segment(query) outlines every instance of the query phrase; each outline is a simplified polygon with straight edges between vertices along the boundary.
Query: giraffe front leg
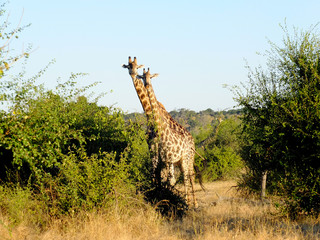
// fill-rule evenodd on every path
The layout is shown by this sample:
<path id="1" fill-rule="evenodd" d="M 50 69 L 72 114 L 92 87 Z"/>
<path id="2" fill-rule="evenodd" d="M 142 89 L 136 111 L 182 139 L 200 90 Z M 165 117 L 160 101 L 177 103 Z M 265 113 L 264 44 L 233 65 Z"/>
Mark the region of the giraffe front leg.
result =
<path id="1" fill-rule="evenodd" d="M 159 164 L 159 157 L 158 144 L 152 141 L 150 141 L 149 146 L 151 156 L 152 168 L 152 180 L 153 182 L 156 186 L 161 184 L 161 170 Z"/>
<path id="2" fill-rule="evenodd" d="M 163 167 L 161 171 L 161 176 L 162 182 L 166 183 L 164 184 L 168 184 L 172 187 L 174 187 L 176 180 L 174 176 L 174 168 L 173 164 L 169 163 L 162 163 Z"/>

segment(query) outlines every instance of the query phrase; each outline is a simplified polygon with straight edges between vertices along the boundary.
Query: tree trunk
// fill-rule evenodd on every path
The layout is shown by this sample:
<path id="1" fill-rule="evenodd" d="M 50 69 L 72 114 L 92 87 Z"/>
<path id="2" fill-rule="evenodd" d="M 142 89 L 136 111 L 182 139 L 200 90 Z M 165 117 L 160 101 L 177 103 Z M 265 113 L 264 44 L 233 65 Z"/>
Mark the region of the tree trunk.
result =
<path id="1" fill-rule="evenodd" d="M 263 200 L 265 198 L 266 190 L 267 172 L 267 170 L 266 170 L 262 172 L 261 183 L 261 200 Z"/>

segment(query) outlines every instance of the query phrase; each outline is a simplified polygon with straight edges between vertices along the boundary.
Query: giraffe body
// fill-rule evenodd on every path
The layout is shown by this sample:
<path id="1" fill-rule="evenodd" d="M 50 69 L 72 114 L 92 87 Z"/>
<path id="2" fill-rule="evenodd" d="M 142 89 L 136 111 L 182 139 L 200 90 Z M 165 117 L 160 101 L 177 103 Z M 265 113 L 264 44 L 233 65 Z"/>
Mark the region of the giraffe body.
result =
<path id="1" fill-rule="evenodd" d="M 164 164 L 164 169 L 167 173 L 167 180 L 171 185 L 175 185 L 174 166 L 178 166 L 182 172 L 184 180 L 185 192 L 188 204 L 191 204 L 191 198 L 193 198 L 193 203 L 196 207 L 197 204 L 194 193 L 194 181 L 195 175 L 193 166 L 194 162 L 195 146 L 192 136 L 186 129 L 176 122 L 157 100 L 150 79 L 158 75 L 155 74 L 151 75 L 149 68 L 148 71 L 144 71 L 143 76 L 140 76 L 143 80 L 148 93 L 149 98 L 154 117 L 157 134 L 158 149 L 159 153 L 158 164 Z M 156 169 L 158 166 L 154 166 Z"/>

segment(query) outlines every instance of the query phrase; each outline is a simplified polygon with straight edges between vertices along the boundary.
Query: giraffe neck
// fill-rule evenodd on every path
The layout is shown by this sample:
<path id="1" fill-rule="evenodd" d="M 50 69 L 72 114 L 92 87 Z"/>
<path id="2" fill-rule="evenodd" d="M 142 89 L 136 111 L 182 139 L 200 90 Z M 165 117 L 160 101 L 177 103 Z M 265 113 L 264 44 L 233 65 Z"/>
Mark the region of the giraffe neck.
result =
<path id="1" fill-rule="evenodd" d="M 164 129 L 164 125 L 162 121 L 161 120 L 161 112 L 162 112 L 159 107 L 159 104 L 157 100 L 152 86 L 150 82 L 149 84 L 146 85 L 146 87 L 150 102 L 152 110 L 153 117 L 155 122 L 155 124 L 157 127 L 157 128 L 158 133 L 162 133 L 160 132 Z"/>
<path id="2" fill-rule="evenodd" d="M 133 79 L 133 83 L 140 101 L 144 111 L 148 119 L 150 119 L 152 115 L 152 109 L 148 95 L 147 90 L 142 82 L 136 78 L 131 78 Z"/>

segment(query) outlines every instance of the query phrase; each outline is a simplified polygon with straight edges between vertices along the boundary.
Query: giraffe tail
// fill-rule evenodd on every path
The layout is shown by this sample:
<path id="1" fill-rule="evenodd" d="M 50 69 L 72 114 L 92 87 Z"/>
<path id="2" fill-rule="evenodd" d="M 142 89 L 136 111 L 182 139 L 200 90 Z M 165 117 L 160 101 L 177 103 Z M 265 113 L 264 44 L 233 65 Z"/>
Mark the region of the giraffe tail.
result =
<path id="1" fill-rule="evenodd" d="M 200 186 L 201 186 L 202 190 L 206 192 L 206 188 L 204 187 L 203 182 L 202 175 L 205 170 L 206 170 L 207 166 L 207 160 L 194 149 L 192 150 L 201 158 L 203 162 L 203 166 L 204 166 L 202 170 L 200 171 L 199 167 L 195 165 L 194 166 L 196 173 L 196 177 L 198 178 Z"/>

